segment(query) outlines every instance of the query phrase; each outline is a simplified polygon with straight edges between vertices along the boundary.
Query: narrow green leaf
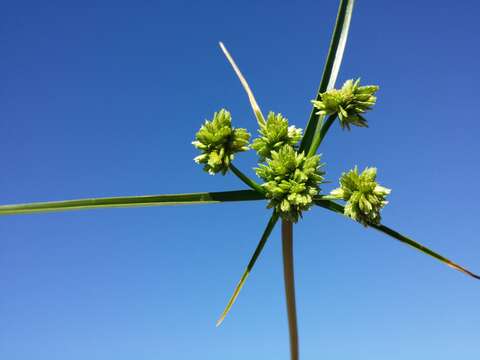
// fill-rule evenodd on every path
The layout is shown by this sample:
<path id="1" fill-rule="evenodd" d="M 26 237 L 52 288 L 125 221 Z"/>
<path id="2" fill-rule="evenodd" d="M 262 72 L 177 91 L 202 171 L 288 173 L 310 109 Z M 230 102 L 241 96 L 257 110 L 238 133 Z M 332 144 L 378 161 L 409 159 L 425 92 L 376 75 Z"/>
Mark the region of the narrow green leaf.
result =
<path id="1" fill-rule="evenodd" d="M 72 200 L 47 202 L 41 202 L 21 204 L 5 205 L 0 206 L 0 215 L 28 214 L 88 209 L 103 208 L 116 208 L 150 206 L 183 205 L 194 204 L 204 204 L 237 201 L 247 201 L 264 199 L 263 195 L 251 190 L 241 190 L 237 191 L 213 192 L 178 194 L 153 195 L 99 198 L 92 198 Z"/>
<path id="2" fill-rule="evenodd" d="M 397 240 L 410 246 L 438 260 L 450 267 L 474 278 L 480 280 L 480 276 L 475 274 L 463 267 L 446 258 L 441 255 L 422 245 L 390 228 L 384 225 L 370 225 L 371 227 L 376 229 L 381 232 L 390 236 Z"/>
<path id="3" fill-rule="evenodd" d="M 319 88 L 316 94 L 316 100 L 320 100 L 320 94 L 334 87 L 338 75 L 344 52 L 348 35 L 353 10 L 354 0 L 341 0 L 328 54 Z M 320 118 L 313 108 L 300 146 L 300 150 L 309 153 L 314 139 L 314 135 L 320 131 L 321 123 Z"/>
<path id="4" fill-rule="evenodd" d="M 334 115 L 330 115 L 324 123 L 322 118 L 319 122 L 320 126 L 320 130 L 314 134 L 314 135 L 310 149 L 308 152 L 308 156 L 314 156 L 317 151 L 326 134 L 335 120 L 336 120 L 337 116 L 335 113 Z"/>
<path id="5" fill-rule="evenodd" d="M 440 261 L 450 267 L 474 278 L 480 280 L 480 276 L 455 263 L 447 258 L 437 253 L 425 246 L 415 241 L 384 225 L 373 225 L 368 225 L 385 234 L 426 254 Z M 324 200 L 319 197 L 315 200 L 316 204 L 327 209 L 338 213 L 343 214 L 343 206 L 329 200 Z"/>
<path id="6" fill-rule="evenodd" d="M 223 312 L 218 320 L 216 324 L 217 327 L 220 326 L 236 300 L 256 261 L 262 251 L 267 240 L 271 233 L 279 218 L 278 213 L 274 212 L 271 217 L 253 254 L 248 264 L 229 301 Z"/>
<path id="7" fill-rule="evenodd" d="M 247 94 L 250 104 L 255 115 L 257 119 L 259 126 L 263 126 L 265 123 L 265 119 L 259 106 L 252 92 L 248 83 L 242 74 L 240 70 L 236 64 L 233 58 L 228 51 L 222 42 L 218 42 L 224 54 L 230 63 L 241 83 L 243 87 Z"/>

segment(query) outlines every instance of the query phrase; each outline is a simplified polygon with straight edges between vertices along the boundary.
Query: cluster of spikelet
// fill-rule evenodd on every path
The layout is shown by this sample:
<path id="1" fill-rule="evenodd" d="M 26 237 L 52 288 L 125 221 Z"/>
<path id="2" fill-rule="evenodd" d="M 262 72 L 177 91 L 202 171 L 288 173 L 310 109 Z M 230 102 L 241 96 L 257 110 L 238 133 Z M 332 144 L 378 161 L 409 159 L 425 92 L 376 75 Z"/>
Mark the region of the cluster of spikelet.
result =
<path id="1" fill-rule="evenodd" d="M 213 175 L 220 172 L 224 175 L 228 170 L 233 159 L 235 153 L 249 150 L 249 146 L 250 135 L 245 128 L 233 128 L 231 122 L 231 114 L 227 110 L 223 109 L 213 115 L 213 121 L 206 120 L 196 135 L 196 140 L 191 143 L 202 152 L 200 156 L 194 157 L 194 161 L 200 164 L 204 164 L 204 170 Z"/>
<path id="2" fill-rule="evenodd" d="M 320 94 L 320 100 L 311 101 L 316 109 L 320 110 L 316 113 L 321 116 L 330 115 L 338 115 L 342 129 L 346 128 L 350 131 L 350 125 L 362 127 L 367 127 L 368 125 L 366 120 L 362 114 L 369 110 L 375 105 L 376 99 L 374 95 L 380 87 L 372 85 L 366 86 L 360 86 L 360 79 L 354 80 L 349 80 L 345 82 L 341 89 L 338 90 L 334 89 Z"/>
<path id="3" fill-rule="evenodd" d="M 269 112 L 266 123 L 260 123 L 260 128 L 258 131 L 260 136 L 254 140 L 251 147 L 256 151 L 259 157 L 262 162 L 271 157 L 271 151 L 278 151 L 285 145 L 295 146 L 298 143 L 302 136 L 302 129 L 297 128 L 294 126 L 289 126 L 288 119 L 284 118 L 281 114 L 274 114 L 273 112 Z"/>
<path id="4" fill-rule="evenodd" d="M 391 190 L 379 185 L 376 181 L 377 169 L 372 167 L 365 169 L 360 175 L 356 166 L 354 169 L 342 174 L 340 178 L 340 187 L 331 192 L 332 196 L 346 201 L 345 211 L 345 215 L 357 221 L 366 226 L 370 224 L 379 224 L 381 220 L 380 211 L 388 202 L 385 197 L 390 194 Z"/>
<path id="5" fill-rule="evenodd" d="M 321 170 L 320 155 L 306 156 L 303 152 L 299 153 L 290 145 L 285 145 L 277 151 L 271 151 L 271 158 L 268 158 L 266 164 L 260 164 L 255 173 L 264 181 L 263 187 L 266 191 L 266 196 L 269 200 L 268 208 L 273 208 L 280 213 L 283 218 L 295 223 L 297 222 L 303 211 L 308 210 L 312 205 L 314 196 L 320 193 L 319 185 L 323 180 L 323 173 Z"/>
<path id="6" fill-rule="evenodd" d="M 262 187 L 265 197 L 269 200 L 268 207 L 273 208 L 284 219 L 296 223 L 303 212 L 311 208 L 315 197 L 320 194 L 320 185 L 324 180 L 320 155 L 308 155 L 298 150 L 298 143 L 302 136 L 302 130 L 288 124 L 288 120 L 281 115 L 270 112 L 266 121 L 260 122 L 259 135 L 249 146 L 250 135 L 246 129 L 232 127 L 230 113 L 223 109 L 216 113 L 211 121 L 207 120 L 196 134 L 196 140 L 192 143 L 202 154 L 194 158 L 196 162 L 204 165 L 204 170 L 211 174 L 221 173 L 225 175 L 229 169 L 236 153 L 248 150 L 250 147 L 256 151 L 259 157 L 259 166 L 255 169 L 258 177 L 264 181 Z M 379 185 L 376 181 L 376 168 L 366 168 L 360 175 L 356 168 L 341 175 L 339 188 L 332 191 L 329 197 L 346 201 L 344 214 L 364 225 L 380 223 L 380 210 L 387 204 L 386 197 L 391 191 Z M 366 127 L 368 123 L 362 115 L 373 107 L 376 101 L 375 93 L 379 86 L 360 86 L 359 80 L 348 80 L 340 90 L 333 89 L 321 94 L 318 100 L 312 101 L 320 116 L 333 115 L 338 117 L 342 128 L 350 129 L 351 125 Z"/>

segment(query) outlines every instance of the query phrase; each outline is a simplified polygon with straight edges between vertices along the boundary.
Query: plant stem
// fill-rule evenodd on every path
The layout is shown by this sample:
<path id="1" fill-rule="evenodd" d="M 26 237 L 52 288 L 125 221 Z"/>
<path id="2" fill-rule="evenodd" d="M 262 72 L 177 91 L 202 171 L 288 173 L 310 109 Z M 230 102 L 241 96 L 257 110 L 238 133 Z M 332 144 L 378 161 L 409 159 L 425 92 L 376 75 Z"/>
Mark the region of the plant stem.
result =
<path id="1" fill-rule="evenodd" d="M 265 194 L 265 191 L 260 184 L 257 183 L 246 175 L 240 170 L 231 163 L 230 164 L 230 168 L 235 175 L 247 185 L 261 194 Z"/>
<path id="2" fill-rule="evenodd" d="M 282 241 L 283 259 L 284 277 L 286 300 L 288 320 L 290 343 L 291 360 L 299 360 L 298 336 L 296 310 L 294 274 L 293 249 L 293 224 L 286 220 L 282 220 Z"/>

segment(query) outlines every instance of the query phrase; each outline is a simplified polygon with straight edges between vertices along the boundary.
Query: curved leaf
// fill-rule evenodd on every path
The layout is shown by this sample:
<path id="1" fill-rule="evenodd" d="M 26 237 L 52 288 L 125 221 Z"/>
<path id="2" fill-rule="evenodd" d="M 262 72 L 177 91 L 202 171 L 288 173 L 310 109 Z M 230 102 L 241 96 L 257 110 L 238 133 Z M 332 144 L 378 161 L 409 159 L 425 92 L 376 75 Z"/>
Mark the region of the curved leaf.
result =
<path id="1" fill-rule="evenodd" d="M 265 119 L 259 106 L 246 80 L 239 69 L 234 60 L 222 42 L 218 42 L 224 54 L 227 58 L 235 72 L 247 94 L 250 104 L 255 115 L 257 119 L 259 126 L 263 126 L 265 123 Z"/>

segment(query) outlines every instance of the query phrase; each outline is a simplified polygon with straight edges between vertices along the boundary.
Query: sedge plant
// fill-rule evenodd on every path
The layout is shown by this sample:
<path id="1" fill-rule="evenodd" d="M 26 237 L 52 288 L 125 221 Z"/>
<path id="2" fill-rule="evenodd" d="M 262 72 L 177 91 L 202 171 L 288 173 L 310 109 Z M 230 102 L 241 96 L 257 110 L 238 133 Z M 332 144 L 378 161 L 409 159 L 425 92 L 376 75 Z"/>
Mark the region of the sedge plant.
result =
<path id="1" fill-rule="evenodd" d="M 340 87 L 335 87 L 345 47 L 352 15 L 354 0 L 341 0 L 333 33 L 319 88 L 312 102 L 312 111 L 304 130 L 291 124 L 287 118 L 280 113 L 269 112 L 265 117 L 257 102 L 252 91 L 233 58 L 221 42 L 220 47 L 233 68 L 246 92 L 258 126 L 258 132 L 255 138 L 245 129 L 233 127 L 231 112 L 221 108 L 202 124 L 192 143 L 199 152 L 195 160 L 209 175 L 234 173 L 249 189 L 231 191 L 86 199 L 7 205 L 0 206 L 0 215 L 29 214 L 83 209 L 190 204 L 206 204 L 239 201 L 266 201 L 271 214 L 259 242 L 216 325 L 221 324 L 232 307 L 278 221 L 281 221 L 284 278 L 290 341 L 290 355 L 292 360 L 299 360 L 299 352 L 295 297 L 293 253 L 293 226 L 301 220 L 303 214 L 315 205 L 349 218 L 367 228 L 373 228 L 475 279 L 480 277 L 443 256 L 383 224 L 381 214 L 382 208 L 387 205 L 390 189 L 377 182 L 377 170 L 374 166 L 363 169 L 354 168 L 346 171 L 340 177 L 338 187 L 328 193 L 324 189 L 325 166 L 317 152 L 332 125 L 337 122 L 342 129 L 349 131 L 357 127 L 368 127 L 367 114 L 375 105 L 378 86 L 361 84 L 359 79 L 348 80 Z M 259 155 L 256 170 L 257 180 L 250 178 L 234 165 L 235 157 L 251 149 Z"/>

